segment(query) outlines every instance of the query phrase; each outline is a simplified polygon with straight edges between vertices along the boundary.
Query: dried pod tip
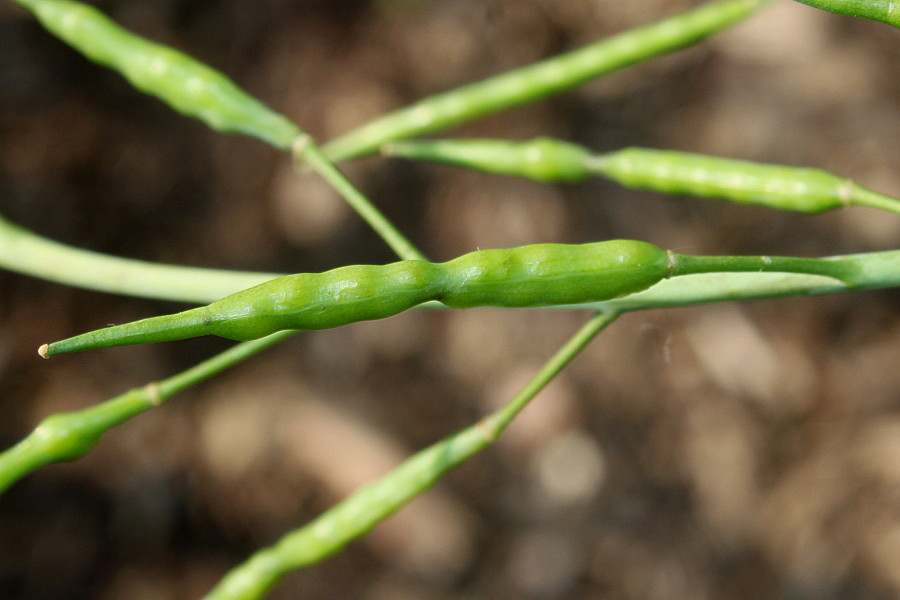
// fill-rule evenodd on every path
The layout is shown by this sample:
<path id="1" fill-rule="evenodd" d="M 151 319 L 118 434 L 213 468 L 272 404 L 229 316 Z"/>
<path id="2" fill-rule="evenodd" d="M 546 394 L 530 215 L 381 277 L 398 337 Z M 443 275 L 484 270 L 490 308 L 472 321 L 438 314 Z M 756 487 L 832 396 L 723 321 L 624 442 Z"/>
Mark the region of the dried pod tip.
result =
<path id="1" fill-rule="evenodd" d="M 42 344 L 38 350 L 39 355 L 43 358 L 46 359 L 50 359 L 49 346 L 48 344 Z"/>

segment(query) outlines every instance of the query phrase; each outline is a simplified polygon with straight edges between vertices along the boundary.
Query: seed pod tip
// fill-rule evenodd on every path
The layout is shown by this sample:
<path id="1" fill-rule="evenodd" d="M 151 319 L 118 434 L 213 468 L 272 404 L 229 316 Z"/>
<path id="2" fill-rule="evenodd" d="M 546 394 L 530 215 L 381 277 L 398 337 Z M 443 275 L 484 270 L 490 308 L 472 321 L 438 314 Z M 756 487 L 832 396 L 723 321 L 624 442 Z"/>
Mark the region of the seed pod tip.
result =
<path id="1" fill-rule="evenodd" d="M 50 357 L 49 348 L 49 344 L 42 344 L 38 350 L 39 355 L 43 358 L 45 359 L 49 359 Z"/>

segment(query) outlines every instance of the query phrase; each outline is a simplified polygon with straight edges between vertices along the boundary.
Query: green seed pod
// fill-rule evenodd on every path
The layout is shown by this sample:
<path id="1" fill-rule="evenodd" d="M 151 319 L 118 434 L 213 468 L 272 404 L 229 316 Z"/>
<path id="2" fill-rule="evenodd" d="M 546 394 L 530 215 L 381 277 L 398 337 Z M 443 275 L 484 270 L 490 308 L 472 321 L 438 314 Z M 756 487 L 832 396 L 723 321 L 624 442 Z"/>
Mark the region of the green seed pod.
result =
<path id="1" fill-rule="evenodd" d="M 625 186 L 669 193 L 726 199 L 731 201 L 765 206 L 781 210 L 817 213 L 850 205 L 855 186 L 850 181 L 820 170 L 770 165 L 670 151 L 662 151 L 639 148 L 628 148 L 597 157 L 593 164 L 595 170 Z"/>
<path id="2" fill-rule="evenodd" d="M 537 138 L 532 140 L 520 143 L 484 139 L 435 141 L 429 142 L 397 142 L 386 145 L 382 150 L 385 155 L 446 163 L 498 174 L 524 177 L 544 182 L 562 181 L 569 182 L 583 181 L 593 173 L 585 166 L 591 154 L 584 147 L 548 138 Z"/>
<path id="3" fill-rule="evenodd" d="M 285 329 L 310 330 L 337 327 L 355 322 L 389 317 L 434 298 L 443 280 L 441 265 L 417 260 L 408 260 L 385 265 L 355 265 L 338 268 L 322 273 L 308 273 L 289 275 L 234 294 L 208 306 L 206 318 L 210 318 L 208 333 L 235 340 L 251 340 Z"/>
<path id="4" fill-rule="evenodd" d="M 47 29 L 93 61 L 118 71 L 137 89 L 157 97 L 181 113 L 201 120 L 214 129 L 257 137 L 279 148 L 288 149 L 301 131 L 293 123 L 247 94 L 221 73 L 172 48 L 151 42 L 124 29 L 93 7 L 69 0 L 15 0 L 35 15 Z"/>
<path id="5" fill-rule="evenodd" d="M 602 175 L 625 186 L 667 193 L 708 197 L 790 211 L 817 213 L 850 205 L 867 206 L 900 214 L 900 200 L 871 191 L 852 182 L 821 170 L 762 164 L 687 153 L 639 148 L 630 148 L 602 155 L 590 155 L 584 147 L 546 138 L 541 138 L 526 142 L 510 142 L 495 140 L 402 141 L 384 146 L 385 154 L 413 159 L 430 160 L 493 173 L 526 177 L 542 181 L 578 181 L 592 175 Z"/>
<path id="6" fill-rule="evenodd" d="M 442 264 L 411 260 L 381 266 L 365 265 L 348 266 L 321 273 L 289 275 L 237 293 L 209 305 L 175 314 L 151 318 L 91 332 L 41 347 L 42 357 L 93 348 L 176 340 L 210 334 L 237 340 L 255 339 L 286 328 L 309 330 L 337 327 L 354 322 L 388 317 L 430 300 L 438 300 L 451 307 L 464 308 L 477 306 L 530 307 L 607 300 L 644 289 L 670 275 L 669 254 L 653 245 L 638 241 L 618 240 L 581 245 L 541 244 L 503 250 L 477 251 Z"/>
<path id="7" fill-rule="evenodd" d="M 529 307 L 573 304 L 610 299 L 645 289 L 669 275 L 669 258 L 666 252 L 649 243 L 627 240 L 617 240 L 583 245 L 541 244 L 526 246 L 510 250 L 486 250 L 470 253 L 443 264 L 445 279 L 443 295 L 434 298 L 453 308 L 466 308 L 480 306 Z"/>
<path id="8" fill-rule="evenodd" d="M 895 0 L 797 0 L 798 2 L 840 15 L 860 17 L 878 21 L 900 28 L 900 4 Z"/>

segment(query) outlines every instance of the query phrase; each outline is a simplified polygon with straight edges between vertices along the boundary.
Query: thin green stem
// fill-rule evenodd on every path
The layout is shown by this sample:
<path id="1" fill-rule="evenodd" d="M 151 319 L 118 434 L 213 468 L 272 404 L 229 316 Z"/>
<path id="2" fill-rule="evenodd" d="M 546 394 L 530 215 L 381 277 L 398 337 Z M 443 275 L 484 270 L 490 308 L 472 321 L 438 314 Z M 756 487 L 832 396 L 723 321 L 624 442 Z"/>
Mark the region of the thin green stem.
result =
<path id="1" fill-rule="evenodd" d="M 846 261 L 831 259 L 788 257 L 778 256 L 695 256 L 670 253 L 671 276 L 679 276 L 705 273 L 750 272 L 776 272 L 815 275 L 819 275 L 836 279 L 846 284 L 853 283 L 855 274 L 855 263 Z"/>
<path id="2" fill-rule="evenodd" d="M 298 137 L 293 147 L 294 159 L 303 160 L 324 178 L 334 189 L 338 191 L 351 206 L 372 228 L 402 259 L 413 260 L 428 260 L 425 256 L 371 203 L 323 153 L 311 137 L 305 134 Z"/>
<path id="3" fill-rule="evenodd" d="M 544 364 L 538 373 L 523 387 L 521 391 L 499 410 L 483 420 L 482 425 L 493 439 L 497 439 L 512 421 L 528 404 L 535 395 L 555 378 L 603 329 L 617 319 L 620 313 L 612 309 L 597 313 L 558 350 L 556 354 Z"/>
<path id="4" fill-rule="evenodd" d="M 602 302 L 553 307 L 557 309 L 584 309 L 623 312 L 662 308 L 671 308 L 711 303 L 746 301 L 830 294 L 854 291 L 900 287 L 900 250 L 887 251 L 830 257 L 825 260 L 843 263 L 842 269 L 852 273 L 848 283 L 825 275 L 783 273 L 777 272 L 742 273 L 710 273 L 690 275 L 664 280 L 649 289 L 621 298 Z"/>
<path id="5" fill-rule="evenodd" d="M 0 217 L 0 268 L 83 288 L 134 296 L 204 304 L 277 277 L 282 274 L 226 271 L 159 264 L 111 256 L 75 248 L 49 240 L 12 224 Z M 678 306 L 690 304 L 826 294 L 865 289 L 895 287 L 900 285 L 900 250 L 828 257 L 822 260 L 851 262 L 856 273 L 854 282 L 846 283 L 831 278 L 777 273 L 723 273 L 706 276 L 691 275 L 661 282 L 649 290 L 611 301 L 551 308 L 625 307 L 629 310 Z M 432 302 L 417 307 L 421 309 L 447 309 L 443 304 Z"/>
<path id="6" fill-rule="evenodd" d="M 0 493 L 26 475 L 50 463 L 74 460 L 81 457 L 94 447 L 105 432 L 135 416 L 162 404 L 172 396 L 209 378 L 237 364 L 296 333 L 292 331 L 283 331 L 267 337 L 239 344 L 175 376 L 130 391 L 95 406 L 72 412 L 55 414 L 43 420 L 31 434 L 16 445 L 0 454 Z"/>
<path id="7" fill-rule="evenodd" d="M 227 574 L 207 596 L 204 600 L 254 600 L 260 598 L 289 572 L 321 561 L 337 553 L 349 543 L 366 533 L 405 504 L 434 485 L 445 473 L 493 443 L 509 423 L 599 332 L 616 319 L 617 313 L 600 313 L 590 320 L 550 359 L 527 385 L 501 409 L 473 425 L 415 454 L 379 480 L 361 489 L 305 526 L 288 534 L 272 547 L 260 551 Z"/>
<path id="8" fill-rule="evenodd" d="M 851 204 L 878 209 L 894 213 L 900 215 L 900 199 L 881 194 L 855 184 L 852 184 L 852 191 Z"/>
<path id="9" fill-rule="evenodd" d="M 323 146 L 323 150 L 329 158 L 337 162 L 373 153 L 385 142 L 408 138 L 458 125 L 495 112 L 529 103 L 575 87 L 588 81 L 639 62 L 691 45 L 748 17 L 765 4 L 768 0 L 726 0 L 711 3 L 650 25 L 625 32 L 576 50 L 454 90 L 427 98 L 364 125 Z"/>
<path id="10" fill-rule="evenodd" d="M 276 273 L 246 272 L 209 269 L 161 264 L 112 256 L 72 247 L 45 238 L 15 225 L 0 217 L 0 268 L 60 283 L 109 293 L 182 302 L 205 304 L 280 276 Z"/>

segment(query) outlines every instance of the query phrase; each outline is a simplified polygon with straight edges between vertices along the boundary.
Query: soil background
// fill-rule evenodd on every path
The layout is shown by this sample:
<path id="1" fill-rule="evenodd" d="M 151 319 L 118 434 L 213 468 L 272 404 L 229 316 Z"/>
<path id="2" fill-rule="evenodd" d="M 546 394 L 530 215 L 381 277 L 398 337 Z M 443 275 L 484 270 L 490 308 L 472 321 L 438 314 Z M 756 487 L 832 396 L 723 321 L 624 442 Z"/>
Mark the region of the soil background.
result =
<path id="1" fill-rule="evenodd" d="M 270 597 L 408 599 L 886 600 L 900 595 L 900 294 L 895 290 L 631 314 L 611 326 L 526 410 L 504 438 L 338 556 L 287 578 Z M 330 331 L 307 332 L 115 429 L 84 460 L 42 469 L 0 496 L 0 597 L 25 600 L 149 600 L 201 598 L 227 570 L 414 452 L 475 421 L 514 393 L 586 318 L 584 313 L 484 310 L 407 314 Z M 3 1 L 0 17 L 0 213 L 15 223 L 59 242 L 121 256 L 188 265 L 281 272 L 320 271 L 346 264 L 392 262 L 390 250 L 315 176 L 295 173 L 288 158 L 252 139 L 217 134 L 131 89 L 119 76 L 92 64 L 48 35 L 23 10 Z M 631 68 L 552 99 L 474 122 L 447 135 L 526 139 L 543 134 L 604 151 L 636 145 L 826 169 L 900 197 L 900 31 L 786 2 L 695 47 Z M 324 142 L 394 108 L 688 9 L 691 1 L 459 0 L 423 1 L 117 0 L 99 3 L 118 23 L 207 61 Z M 900 219 L 864 208 L 812 217 L 634 191 L 601 181 L 555 186 L 375 157 L 345 164 L 347 174 L 429 256 L 441 261 L 478 248 L 637 237 L 685 253 L 828 255 L 899 247 Z M 49 414 L 88 406 L 137 386 L 172 375 L 231 345 L 216 338 L 98 351 L 41 361 L 34 351 L 40 344 L 106 325 L 182 309 L 182 305 L 101 294 L 0 272 L 0 446 L 10 447 Z"/>

